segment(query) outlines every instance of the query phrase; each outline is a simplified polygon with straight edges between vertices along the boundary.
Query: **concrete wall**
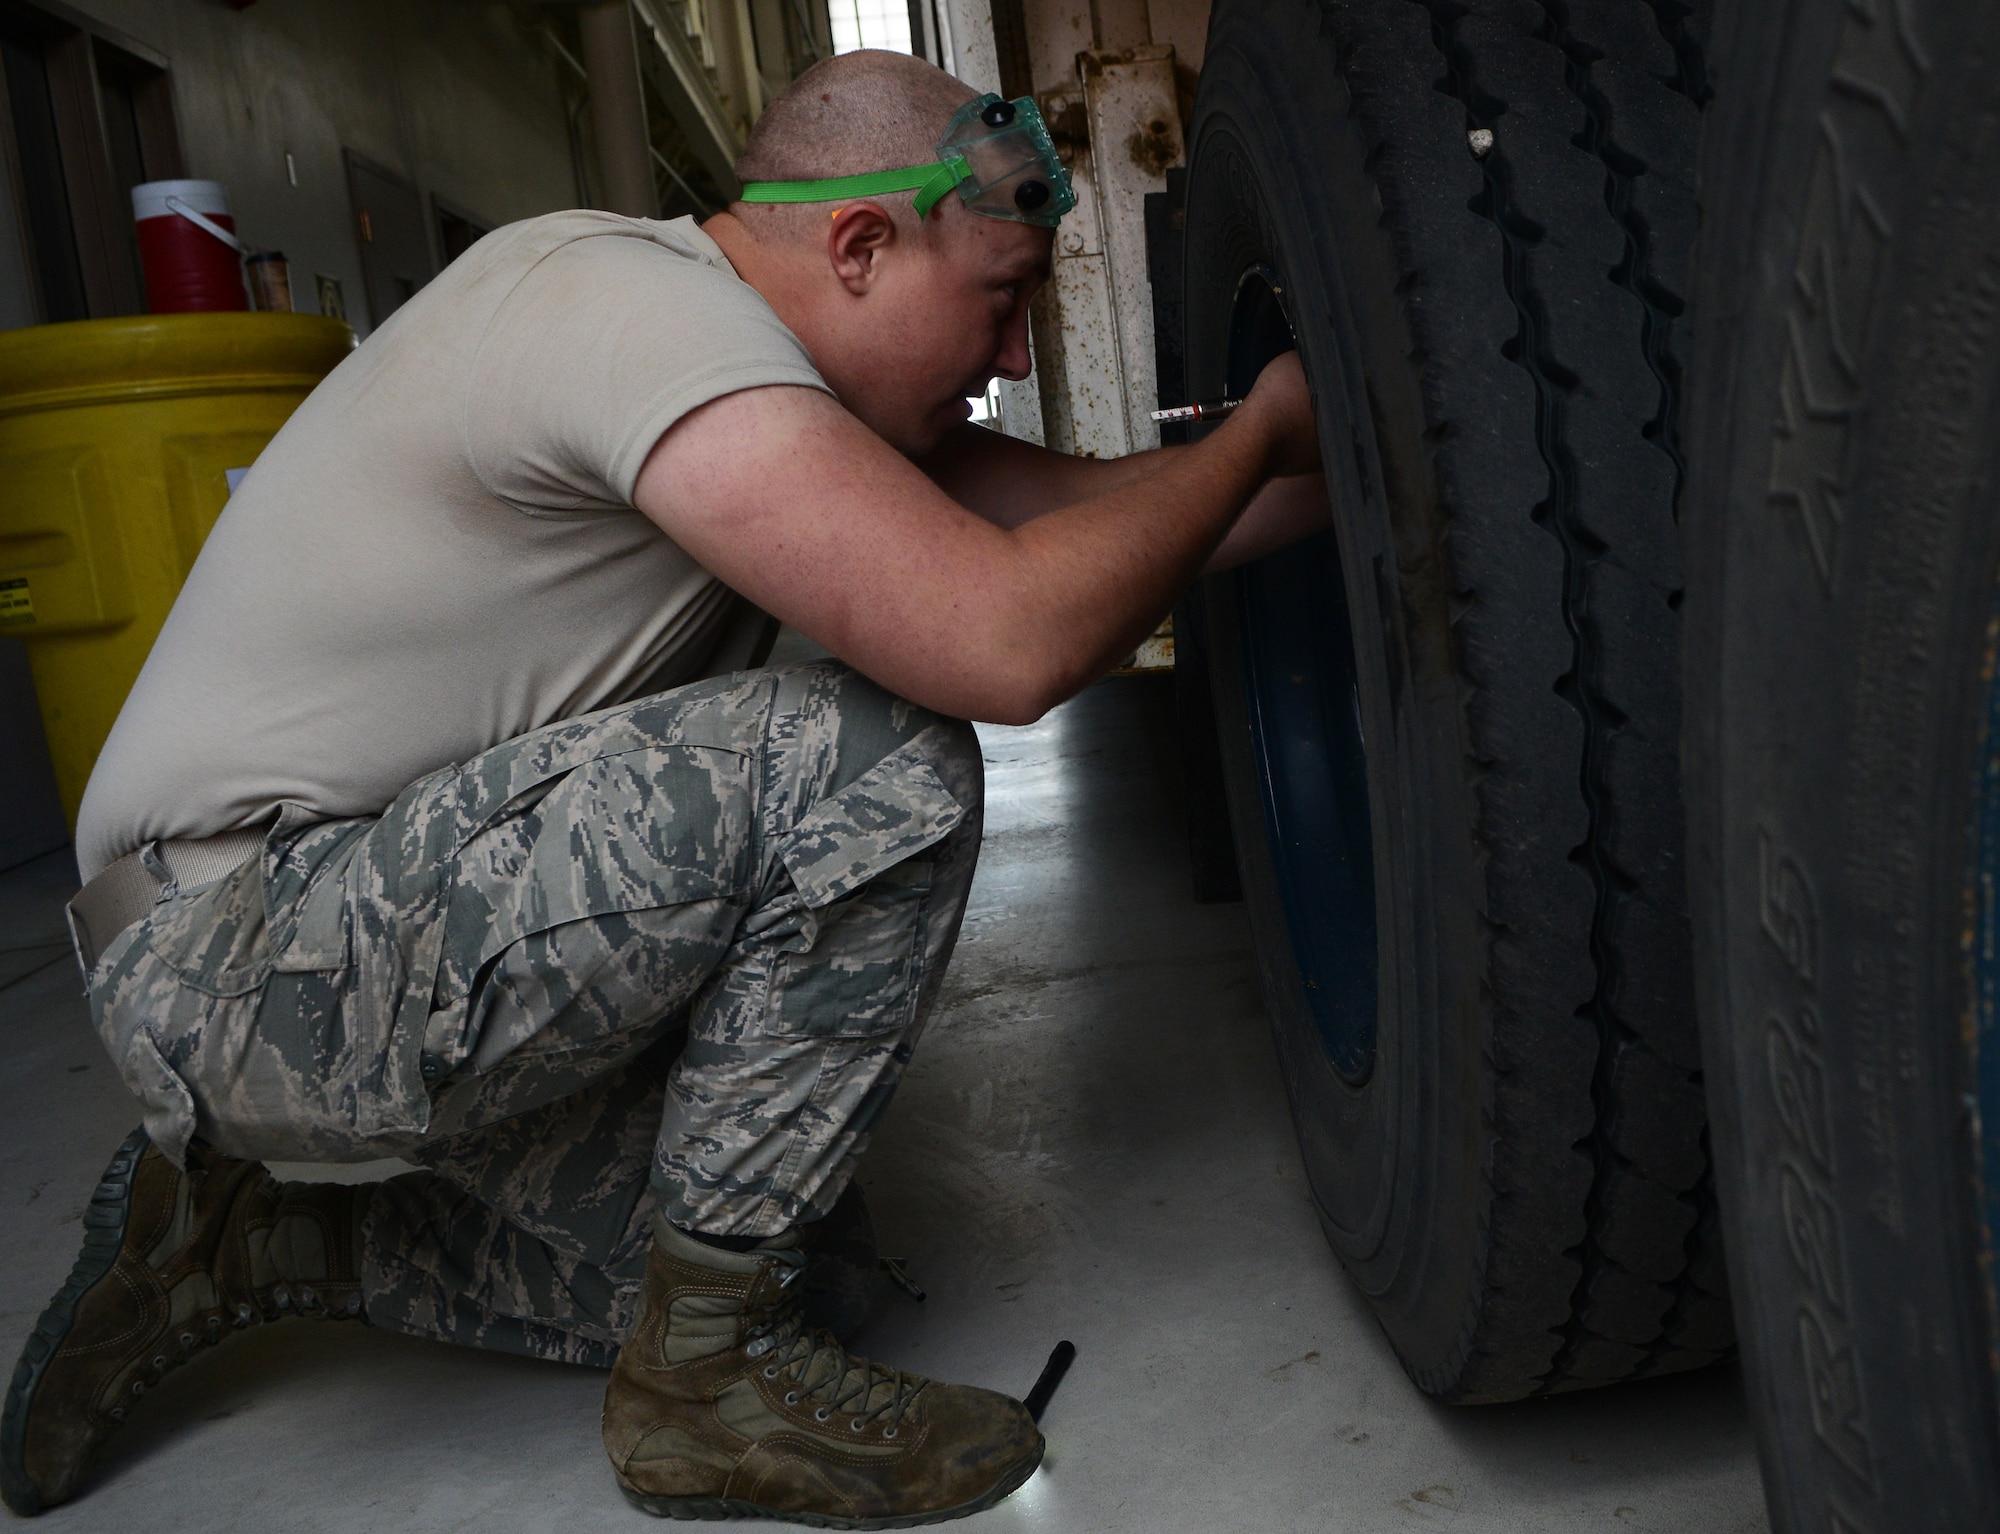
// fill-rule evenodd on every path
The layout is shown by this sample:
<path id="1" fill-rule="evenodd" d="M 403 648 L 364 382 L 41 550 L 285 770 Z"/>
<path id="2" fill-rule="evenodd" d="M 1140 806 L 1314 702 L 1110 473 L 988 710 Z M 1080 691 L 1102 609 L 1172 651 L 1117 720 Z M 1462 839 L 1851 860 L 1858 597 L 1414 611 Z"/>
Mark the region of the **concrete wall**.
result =
<path id="1" fill-rule="evenodd" d="M 100 21 L 169 58 L 186 174 L 227 183 L 242 236 L 255 247 L 282 249 L 290 260 L 297 308 L 313 309 L 314 272 L 340 280 L 350 318 L 365 335 L 368 318 L 341 150 L 349 147 L 417 184 L 428 211 L 433 193 L 485 223 L 498 224 L 573 205 L 578 199 L 563 105 L 550 55 L 534 41 L 523 10 L 488 0 L 263 0 L 240 12 L 214 0 L 70 0 L 69 9 Z M 0 321 L 17 323 L 22 308 L 13 264 L 0 259 Z M 289 151 L 298 177 L 292 186 L 285 159 Z"/>

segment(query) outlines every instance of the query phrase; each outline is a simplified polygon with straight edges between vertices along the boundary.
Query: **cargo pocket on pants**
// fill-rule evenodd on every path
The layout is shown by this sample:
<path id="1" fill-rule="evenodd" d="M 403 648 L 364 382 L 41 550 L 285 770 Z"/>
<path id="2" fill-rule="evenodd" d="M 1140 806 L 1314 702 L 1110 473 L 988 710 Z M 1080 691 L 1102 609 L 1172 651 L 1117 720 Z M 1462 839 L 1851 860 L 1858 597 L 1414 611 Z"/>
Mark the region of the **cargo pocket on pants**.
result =
<path id="1" fill-rule="evenodd" d="M 752 779 L 749 759 L 731 751 L 694 744 L 625 751 L 578 765 L 518 817 L 497 821 L 465 844 L 455 872 L 446 940 L 423 1044 L 425 1076 L 436 1080 L 468 1064 L 474 1074 L 492 1071 L 507 1057 L 577 1056 L 641 1046 L 644 1032 L 683 1005 L 727 947 L 742 896 L 749 885 Z"/>
<path id="2" fill-rule="evenodd" d="M 793 884 L 794 910 L 772 931 L 773 947 L 764 1029 L 774 1037 L 869 1037 L 898 1032 L 909 1024 L 917 1001 L 934 860 L 922 855 L 956 828 L 967 813 L 928 764 L 908 745 L 815 808 L 786 837 L 778 852 Z"/>
<path id="3" fill-rule="evenodd" d="M 139 1100 L 142 1108 L 142 1123 L 153 1143 L 177 1166 L 184 1164 L 187 1147 L 197 1127 L 195 1102 L 189 1087 L 167 1062 L 147 1027 L 142 1024 L 130 1037 L 120 1068 L 125 1084 Z"/>

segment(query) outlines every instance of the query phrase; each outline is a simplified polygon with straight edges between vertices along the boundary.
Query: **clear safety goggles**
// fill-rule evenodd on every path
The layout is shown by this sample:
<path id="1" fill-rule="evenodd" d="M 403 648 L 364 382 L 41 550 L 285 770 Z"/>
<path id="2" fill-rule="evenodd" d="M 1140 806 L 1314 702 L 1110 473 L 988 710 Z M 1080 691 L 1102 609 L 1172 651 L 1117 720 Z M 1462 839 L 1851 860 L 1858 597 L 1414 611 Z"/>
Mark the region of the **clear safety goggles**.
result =
<path id="1" fill-rule="evenodd" d="M 753 203 L 804 203 L 842 201 L 910 190 L 918 192 L 912 207 L 921 218 L 954 188 L 969 210 L 983 216 L 1053 228 L 1076 203 L 1074 192 L 1036 103 L 1026 96 L 1010 102 L 990 93 L 968 103 L 955 114 L 939 144 L 936 163 L 852 176 L 793 182 L 755 182 L 744 185 L 740 200 Z"/>

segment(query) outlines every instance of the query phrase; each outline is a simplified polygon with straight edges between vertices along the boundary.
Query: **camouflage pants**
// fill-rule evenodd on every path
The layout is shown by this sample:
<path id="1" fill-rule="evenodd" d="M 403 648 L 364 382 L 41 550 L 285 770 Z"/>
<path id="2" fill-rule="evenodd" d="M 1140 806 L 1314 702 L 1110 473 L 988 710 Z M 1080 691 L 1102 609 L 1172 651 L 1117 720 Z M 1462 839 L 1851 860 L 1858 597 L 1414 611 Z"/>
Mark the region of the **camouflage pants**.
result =
<path id="1" fill-rule="evenodd" d="M 344 1162 L 399 1155 L 425 1167 L 375 1188 L 365 1214 L 370 1317 L 390 1326 L 546 1356 L 597 1359 L 628 1326 L 652 1209 L 704 1233 L 763 1236 L 824 1215 L 845 1185 L 920 1031 L 957 934 L 979 844 L 982 766 L 971 730 L 894 698 L 842 665 L 827 662 L 716 679 L 536 731 L 413 784 L 380 817 L 330 822 L 281 817 L 259 858 L 216 884 L 183 893 L 167 883 L 152 913 L 113 943 L 90 978 L 93 1017 L 163 1150 L 178 1157 L 194 1134 L 232 1155 Z"/>

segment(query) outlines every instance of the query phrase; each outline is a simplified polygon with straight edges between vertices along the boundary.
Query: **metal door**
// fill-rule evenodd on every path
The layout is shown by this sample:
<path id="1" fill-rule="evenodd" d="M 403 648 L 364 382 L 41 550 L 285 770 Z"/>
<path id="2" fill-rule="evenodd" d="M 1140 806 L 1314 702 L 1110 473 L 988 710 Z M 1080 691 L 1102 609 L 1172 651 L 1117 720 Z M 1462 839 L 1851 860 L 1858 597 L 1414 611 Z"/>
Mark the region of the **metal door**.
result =
<path id="1" fill-rule="evenodd" d="M 344 152 L 370 327 L 381 325 L 436 273 L 424 207 L 416 186 L 350 149 Z"/>

